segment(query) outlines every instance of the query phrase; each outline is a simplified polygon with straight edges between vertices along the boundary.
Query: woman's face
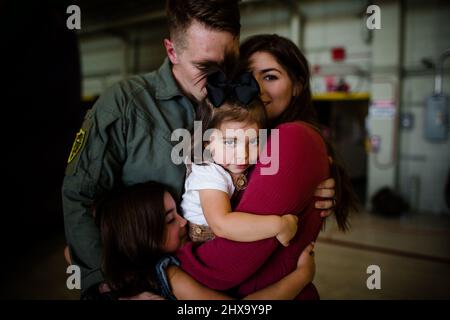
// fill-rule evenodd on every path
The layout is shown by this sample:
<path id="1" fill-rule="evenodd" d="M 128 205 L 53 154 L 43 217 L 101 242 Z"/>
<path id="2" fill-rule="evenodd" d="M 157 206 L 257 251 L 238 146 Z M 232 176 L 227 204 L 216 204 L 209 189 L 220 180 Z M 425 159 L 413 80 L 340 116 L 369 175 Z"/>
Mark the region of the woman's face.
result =
<path id="1" fill-rule="evenodd" d="M 300 95 L 300 88 L 294 88 L 293 83 L 287 72 L 276 60 L 270 53 L 264 52 L 254 52 L 249 59 L 250 68 L 259 84 L 261 91 L 261 98 L 266 108 L 269 120 L 276 119 L 289 105 L 293 95 Z"/>
<path id="2" fill-rule="evenodd" d="M 167 192 L 165 192 L 164 197 L 164 204 L 166 212 L 166 234 L 165 241 L 163 246 L 163 250 L 168 253 L 172 253 L 178 250 L 181 246 L 186 240 L 187 233 L 186 232 L 186 227 L 187 221 L 177 213 L 177 209 L 176 204 L 172 196 Z"/>

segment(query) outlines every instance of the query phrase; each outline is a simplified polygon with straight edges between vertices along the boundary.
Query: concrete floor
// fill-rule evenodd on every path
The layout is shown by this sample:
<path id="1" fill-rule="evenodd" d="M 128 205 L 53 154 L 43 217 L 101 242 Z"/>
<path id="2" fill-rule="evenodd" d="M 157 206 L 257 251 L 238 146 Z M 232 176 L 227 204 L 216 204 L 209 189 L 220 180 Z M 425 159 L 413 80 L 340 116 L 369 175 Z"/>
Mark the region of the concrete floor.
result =
<path id="1" fill-rule="evenodd" d="M 350 232 L 345 234 L 339 232 L 334 223 L 328 223 L 326 230 L 319 235 L 316 247 L 316 262 L 317 268 L 315 282 L 322 299 L 450 299 L 450 216 L 422 215 L 408 215 L 400 218 L 390 219 L 367 213 L 352 216 L 352 227 Z M 381 275 L 381 289 L 368 290 L 366 282 L 369 276 L 366 269 L 371 265 L 376 265 L 380 267 Z"/>
<path id="2" fill-rule="evenodd" d="M 326 230 L 321 233 L 316 245 L 317 269 L 315 282 L 322 299 L 450 299 L 450 217 L 430 215 L 411 215 L 400 218 L 388 219 L 366 213 L 352 217 L 352 230 L 344 235 L 338 231 L 332 220 L 328 221 Z M 11 260 L 4 271 L 0 294 L 1 299 L 78 299 L 79 292 L 75 290 L 71 291 L 66 288 L 66 266 L 62 253 L 65 242 L 63 234 L 55 234 L 31 248 L 30 252 Z M 379 265 L 381 272 L 381 289 L 368 290 L 366 280 L 370 275 L 366 273 L 368 265 Z"/>

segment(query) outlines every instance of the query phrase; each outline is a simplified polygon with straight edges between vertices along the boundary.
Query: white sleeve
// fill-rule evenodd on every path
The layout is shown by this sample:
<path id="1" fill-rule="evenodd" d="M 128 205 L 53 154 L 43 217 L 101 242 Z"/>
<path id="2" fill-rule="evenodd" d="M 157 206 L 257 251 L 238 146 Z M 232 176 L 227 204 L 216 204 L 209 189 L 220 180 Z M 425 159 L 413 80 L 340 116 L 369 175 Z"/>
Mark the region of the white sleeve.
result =
<path id="1" fill-rule="evenodd" d="M 212 164 L 208 164 L 200 165 L 192 164 L 192 171 L 188 178 L 189 186 L 186 186 L 191 190 L 202 190 L 207 189 L 218 190 L 222 191 L 226 193 L 231 197 L 234 191 L 234 186 L 230 174 L 224 169 L 218 165 L 210 163 Z"/>

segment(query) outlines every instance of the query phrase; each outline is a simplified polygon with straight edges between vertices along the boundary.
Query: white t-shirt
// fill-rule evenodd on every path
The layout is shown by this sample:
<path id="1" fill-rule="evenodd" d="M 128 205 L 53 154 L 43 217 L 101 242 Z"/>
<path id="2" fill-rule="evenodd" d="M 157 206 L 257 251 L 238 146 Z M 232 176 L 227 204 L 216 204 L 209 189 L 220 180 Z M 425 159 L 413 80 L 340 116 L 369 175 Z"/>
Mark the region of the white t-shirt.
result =
<path id="1" fill-rule="evenodd" d="M 222 167 L 213 163 L 207 163 L 209 164 L 200 165 L 192 164 L 191 172 L 186 179 L 185 184 L 185 191 L 182 197 L 181 208 L 185 219 L 195 224 L 204 225 L 208 225 L 202 210 L 199 195 L 199 190 L 210 189 L 223 191 L 223 192 L 227 193 L 230 199 L 234 192 L 235 188 L 230 174 Z"/>

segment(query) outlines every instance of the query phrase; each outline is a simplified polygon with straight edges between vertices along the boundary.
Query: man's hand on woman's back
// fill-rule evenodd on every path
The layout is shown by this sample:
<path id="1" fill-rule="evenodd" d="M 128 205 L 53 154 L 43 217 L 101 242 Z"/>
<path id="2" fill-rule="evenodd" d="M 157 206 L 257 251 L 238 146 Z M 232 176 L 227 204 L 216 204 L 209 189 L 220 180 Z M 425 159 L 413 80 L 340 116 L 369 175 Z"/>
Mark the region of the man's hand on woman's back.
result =
<path id="1" fill-rule="evenodd" d="M 333 214 L 335 212 L 333 211 L 335 204 L 335 181 L 332 177 L 320 183 L 316 190 L 314 194 L 315 196 L 323 198 L 323 200 L 317 201 L 315 203 L 315 207 L 318 209 L 322 209 L 321 213 L 321 217 L 325 218 Z"/>

